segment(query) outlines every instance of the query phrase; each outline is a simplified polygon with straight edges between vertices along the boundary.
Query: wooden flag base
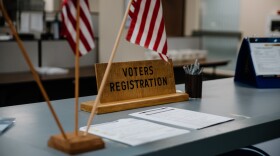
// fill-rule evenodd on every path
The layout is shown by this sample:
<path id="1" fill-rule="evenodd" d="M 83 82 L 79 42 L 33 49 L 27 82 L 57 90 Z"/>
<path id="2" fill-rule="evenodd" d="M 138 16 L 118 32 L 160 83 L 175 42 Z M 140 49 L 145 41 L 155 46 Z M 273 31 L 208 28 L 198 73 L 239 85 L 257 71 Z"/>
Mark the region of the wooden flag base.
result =
<path id="1" fill-rule="evenodd" d="M 105 146 L 104 142 L 103 141 L 100 137 L 90 134 L 84 135 L 84 132 L 79 132 L 78 136 L 77 136 L 73 133 L 67 133 L 66 135 L 68 139 L 69 140 L 65 140 L 61 134 L 51 136 L 48 142 L 48 146 L 66 153 L 71 154 L 76 154 L 91 151 L 104 148 Z"/>
<path id="2" fill-rule="evenodd" d="M 189 95 L 186 93 L 174 93 L 172 94 L 160 95 L 156 96 L 146 97 L 142 98 L 134 99 L 119 101 L 112 102 L 102 103 L 99 104 L 97 110 L 97 114 L 101 114 L 119 111 L 137 108 L 163 104 L 175 102 L 186 101 L 189 99 Z M 95 101 L 89 101 L 81 103 L 81 107 L 80 107 L 82 111 L 91 112 L 92 108 L 93 105 Z"/>

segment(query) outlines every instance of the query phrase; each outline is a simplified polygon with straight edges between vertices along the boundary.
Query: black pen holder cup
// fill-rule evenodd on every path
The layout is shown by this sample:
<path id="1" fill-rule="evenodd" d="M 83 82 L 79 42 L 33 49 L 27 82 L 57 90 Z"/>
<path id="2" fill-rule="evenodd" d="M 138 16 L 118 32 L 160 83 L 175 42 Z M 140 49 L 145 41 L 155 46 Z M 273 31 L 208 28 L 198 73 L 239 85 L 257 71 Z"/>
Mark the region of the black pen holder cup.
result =
<path id="1" fill-rule="evenodd" d="M 201 98 L 202 96 L 202 74 L 197 75 L 193 75 L 187 74 L 185 76 L 185 92 L 188 93 L 190 98 Z"/>

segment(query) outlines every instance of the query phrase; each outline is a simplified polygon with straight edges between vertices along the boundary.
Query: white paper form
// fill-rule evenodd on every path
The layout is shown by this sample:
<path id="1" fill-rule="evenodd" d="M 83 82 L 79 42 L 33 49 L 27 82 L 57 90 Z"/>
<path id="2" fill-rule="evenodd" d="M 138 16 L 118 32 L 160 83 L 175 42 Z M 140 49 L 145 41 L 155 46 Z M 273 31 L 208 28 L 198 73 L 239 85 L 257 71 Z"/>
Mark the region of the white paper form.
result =
<path id="1" fill-rule="evenodd" d="M 134 146 L 154 141 L 178 135 L 184 134 L 190 132 L 187 130 L 179 129 L 166 126 L 154 123 L 148 121 L 130 118 L 125 118 L 127 119 L 122 119 L 111 122 L 101 124 L 93 125 L 90 126 L 89 133 L 90 133 L 109 139 L 123 143 L 133 146 Z M 80 130 L 85 132 L 86 128 L 87 127 L 81 127 Z"/>
<path id="2" fill-rule="evenodd" d="M 251 53 L 252 58 L 254 66 L 256 73 L 256 75 L 269 75 L 271 76 L 276 75 L 280 75 L 280 43 L 250 43 Z"/>
<path id="3" fill-rule="evenodd" d="M 129 115 L 141 118 L 160 122 L 174 125 L 187 128 L 195 129 L 199 129 L 203 128 L 217 124 L 229 121 L 234 119 L 232 118 L 224 117 L 220 116 L 203 113 L 197 112 L 181 109 L 170 107 L 162 107 L 158 108 L 135 113 L 129 114 Z"/>
<path id="4" fill-rule="evenodd" d="M 31 26 L 30 24 L 31 30 L 39 32 L 43 32 L 43 13 L 41 12 L 32 12 L 34 13 L 30 13 L 31 19 L 30 18 L 31 22 Z"/>

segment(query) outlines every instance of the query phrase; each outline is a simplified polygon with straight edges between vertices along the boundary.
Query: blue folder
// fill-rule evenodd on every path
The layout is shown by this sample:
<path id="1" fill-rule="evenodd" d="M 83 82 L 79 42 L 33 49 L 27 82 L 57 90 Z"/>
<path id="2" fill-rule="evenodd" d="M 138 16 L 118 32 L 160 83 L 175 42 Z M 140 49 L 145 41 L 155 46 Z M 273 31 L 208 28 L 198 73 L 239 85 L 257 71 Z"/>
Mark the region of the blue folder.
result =
<path id="1" fill-rule="evenodd" d="M 269 75 L 271 76 L 263 75 L 257 75 L 255 69 L 252 58 L 250 44 L 253 43 L 266 43 L 271 44 L 280 43 L 280 38 L 244 38 L 238 54 L 236 67 L 234 80 L 235 82 L 239 82 L 247 84 L 254 86 L 258 88 L 280 88 L 280 76 L 278 75 Z"/>

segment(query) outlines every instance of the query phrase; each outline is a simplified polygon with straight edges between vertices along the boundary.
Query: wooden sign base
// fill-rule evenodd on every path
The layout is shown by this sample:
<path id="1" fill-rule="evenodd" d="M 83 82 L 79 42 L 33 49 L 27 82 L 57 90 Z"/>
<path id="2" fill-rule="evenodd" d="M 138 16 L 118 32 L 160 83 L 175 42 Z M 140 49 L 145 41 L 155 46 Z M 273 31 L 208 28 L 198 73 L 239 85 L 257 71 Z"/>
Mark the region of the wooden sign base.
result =
<path id="1" fill-rule="evenodd" d="M 104 90 L 101 95 L 99 104 L 97 106 L 97 114 L 101 114 L 137 108 L 182 101 L 186 101 L 189 99 L 189 95 L 186 93 L 176 93 L 176 89 L 175 84 L 172 60 L 169 60 L 169 63 L 161 60 L 149 60 L 145 61 L 119 62 L 114 62 L 105 84 Z M 99 64 L 95 64 L 96 79 L 97 83 L 98 89 L 100 89 L 102 81 L 104 77 L 107 66 L 106 62 Z M 80 108 L 83 111 L 91 112 L 95 101 L 89 101 L 81 103 Z"/>
<path id="2" fill-rule="evenodd" d="M 74 136 L 76 135 L 73 133 L 66 133 L 68 140 L 65 140 L 61 134 L 51 136 L 48 142 L 48 146 L 66 153 L 71 154 L 76 154 L 91 151 L 104 148 L 105 146 L 104 142 L 103 141 L 100 137 L 90 134 L 84 135 L 84 132 L 79 132 L 78 136 Z"/>
<path id="3" fill-rule="evenodd" d="M 111 102 L 104 103 L 100 103 L 97 109 L 97 114 L 101 114 L 119 111 L 137 108 L 150 106 L 164 104 L 169 103 L 182 101 L 186 101 L 189 99 L 189 95 L 186 93 L 175 93 L 171 94 L 161 95 L 156 96 L 146 97 L 134 99 L 126 100 Z M 91 112 L 92 108 L 93 105 L 95 101 L 89 101 L 81 103 L 81 110 L 88 112 Z"/>

